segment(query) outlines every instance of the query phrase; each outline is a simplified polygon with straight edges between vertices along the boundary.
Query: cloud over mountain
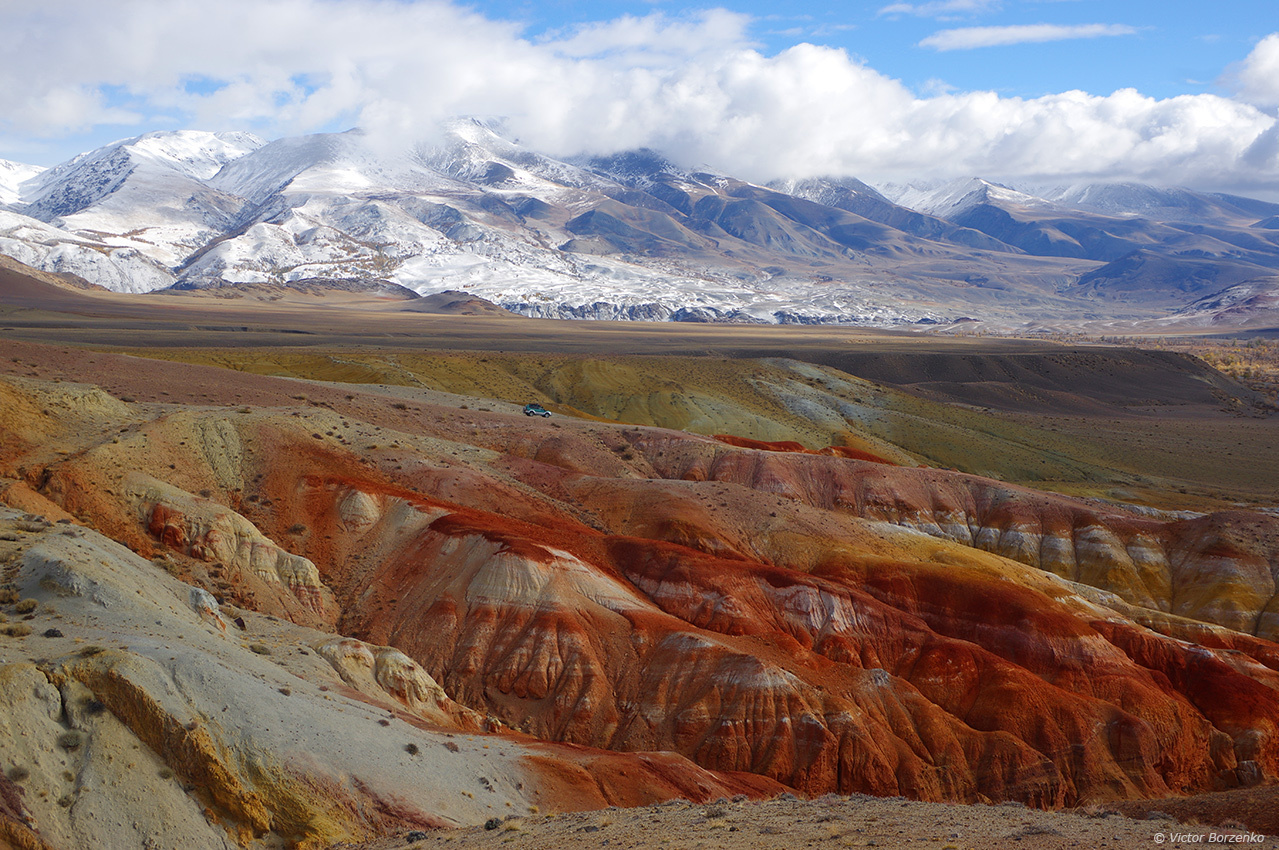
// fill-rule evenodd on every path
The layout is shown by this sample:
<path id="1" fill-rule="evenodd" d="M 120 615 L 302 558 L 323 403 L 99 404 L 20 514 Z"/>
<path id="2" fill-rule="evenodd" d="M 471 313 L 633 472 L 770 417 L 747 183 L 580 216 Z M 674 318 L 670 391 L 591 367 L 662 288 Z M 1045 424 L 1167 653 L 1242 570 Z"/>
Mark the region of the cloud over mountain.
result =
<path id="1" fill-rule="evenodd" d="M 928 173 L 941 178 L 980 173 L 1001 178 L 1172 180 L 1205 188 L 1279 191 L 1279 162 L 1266 133 L 1275 133 L 1276 117 L 1262 109 L 1279 102 L 1273 67 L 1279 60 L 1279 34 L 1266 38 L 1239 68 L 1240 100 L 1207 94 L 1155 99 L 1129 89 L 1102 96 L 1074 91 L 1021 99 L 978 90 L 925 97 L 842 50 L 802 43 L 769 56 L 752 41 L 749 17 L 726 11 L 620 18 L 533 40 L 514 23 L 495 21 L 448 2 L 389 3 L 378 0 L 228 0 L 216 14 L 192 0 L 160 4 L 130 0 L 107 5 L 75 0 L 52 7 L 30 0 L 14 0 L 2 12 L 11 38 L 0 62 L 0 144 L 8 137 L 54 137 L 100 125 L 122 125 L 121 136 L 160 125 L 250 129 L 267 136 L 359 125 L 399 145 L 430 135 L 440 118 L 461 114 L 504 116 L 513 132 L 537 148 L 562 155 L 653 147 L 688 165 L 706 165 L 758 180 L 840 173 L 880 179 Z"/>
<path id="2" fill-rule="evenodd" d="M 1256 105 L 1274 107 L 1279 105 L 1279 33 L 1274 33 L 1261 40 L 1251 53 L 1237 68 L 1236 77 L 1240 98 Z"/>

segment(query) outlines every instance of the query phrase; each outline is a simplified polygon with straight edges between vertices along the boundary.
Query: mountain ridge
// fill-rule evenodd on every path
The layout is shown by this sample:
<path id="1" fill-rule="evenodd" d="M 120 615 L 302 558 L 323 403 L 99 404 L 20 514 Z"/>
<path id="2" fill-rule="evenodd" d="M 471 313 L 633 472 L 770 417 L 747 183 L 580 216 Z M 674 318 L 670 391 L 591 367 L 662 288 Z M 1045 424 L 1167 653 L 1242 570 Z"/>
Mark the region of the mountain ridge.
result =
<path id="1" fill-rule="evenodd" d="M 0 251 L 44 271 L 70 272 L 117 291 L 283 283 L 298 280 L 379 280 L 424 294 L 458 289 L 522 315 L 557 318 L 943 325 L 975 318 L 993 329 L 1069 323 L 1083 315 L 1122 320 L 1163 320 L 1196 301 L 1279 266 L 1279 234 L 1268 227 L 1279 206 L 1241 197 L 1128 184 L 1084 184 L 1044 190 L 1041 197 L 977 178 L 926 187 L 901 184 L 878 190 L 855 178 L 816 178 L 759 185 L 714 173 L 684 169 L 653 149 L 557 160 L 502 137 L 500 125 L 462 118 L 448 124 L 443 142 L 396 152 L 379 147 L 358 130 L 264 141 L 247 133 L 157 132 L 123 140 L 44 171 L 8 162 L 3 170 Z M 1136 252 L 1151 256 L 1153 264 L 1124 262 Z"/>

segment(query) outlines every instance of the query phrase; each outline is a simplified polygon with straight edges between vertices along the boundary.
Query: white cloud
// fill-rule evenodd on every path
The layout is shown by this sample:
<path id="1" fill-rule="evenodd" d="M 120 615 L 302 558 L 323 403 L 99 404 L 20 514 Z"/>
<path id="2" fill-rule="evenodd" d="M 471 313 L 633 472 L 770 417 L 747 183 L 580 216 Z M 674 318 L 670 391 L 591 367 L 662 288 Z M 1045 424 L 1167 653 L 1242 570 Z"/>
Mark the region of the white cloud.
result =
<path id="1" fill-rule="evenodd" d="M 723 11 L 678 18 L 659 14 L 624 18 L 561 34 L 543 43 L 530 42 L 515 25 L 495 22 L 440 0 L 224 0 L 215 15 L 203 0 L 117 0 L 106 5 L 98 0 L 3 0 L 0 33 L 21 32 L 0 55 L 0 138 L 56 137 L 93 125 L 130 123 L 140 133 L 165 116 L 180 115 L 185 125 L 205 129 L 247 129 L 269 137 L 358 124 L 386 143 L 409 144 L 430 135 L 440 119 L 460 114 L 505 116 L 511 130 L 530 146 L 561 155 L 651 146 L 689 166 L 709 166 L 754 180 L 841 173 L 870 180 L 981 175 L 996 179 L 1145 179 L 1221 188 L 1279 188 L 1279 132 L 1274 118 L 1249 103 L 1205 94 L 1158 100 L 1127 90 L 1103 97 L 1072 91 L 1029 100 L 933 87 L 924 97 L 839 50 L 805 44 L 768 57 L 752 47 L 747 19 Z M 1264 103 L 1268 39 L 1253 52 L 1241 74 Z"/>
<path id="2" fill-rule="evenodd" d="M 959 14 L 976 14 L 1000 8 L 1000 0 L 934 0 L 933 2 L 919 3 L 896 2 L 879 9 L 879 15 L 895 15 L 906 14 L 924 17 L 950 17 Z"/>
<path id="3" fill-rule="evenodd" d="M 701 12 L 688 18 L 671 18 L 659 12 L 642 17 L 627 15 L 611 21 L 588 24 L 541 42 L 560 56 L 575 58 L 597 58 L 611 56 L 635 64 L 653 65 L 741 46 L 749 42 L 747 31 L 752 19 L 748 16 L 719 9 Z"/>
<path id="4" fill-rule="evenodd" d="M 1274 33 L 1261 40 L 1244 61 L 1232 69 L 1233 82 L 1240 98 L 1255 105 L 1266 107 L 1279 106 L 1279 33 Z"/>
<path id="5" fill-rule="evenodd" d="M 1022 25 L 956 28 L 940 31 L 922 40 L 918 45 L 943 51 L 1078 39 L 1119 36 L 1135 34 L 1136 30 L 1132 26 L 1112 24 L 1059 25 L 1051 24 Z"/>

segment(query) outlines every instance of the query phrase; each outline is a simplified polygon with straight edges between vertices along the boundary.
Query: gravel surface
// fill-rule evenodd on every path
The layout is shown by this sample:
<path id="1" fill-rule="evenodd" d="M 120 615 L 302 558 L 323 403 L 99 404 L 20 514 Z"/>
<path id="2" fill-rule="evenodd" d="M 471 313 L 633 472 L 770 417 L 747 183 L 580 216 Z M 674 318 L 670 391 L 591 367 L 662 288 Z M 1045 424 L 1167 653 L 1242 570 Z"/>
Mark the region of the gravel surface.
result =
<path id="1" fill-rule="evenodd" d="M 1157 813 L 1138 821 L 1104 809 L 1073 813 L 1037 811 L 1014 803 L 991 806 L 924 803 L 855 795 L 848 797 L 829 795 L 810 802 L 784 796 L 768 802 L 728 801 L 700 805 L 677 800 L 658 806 L 555 815 L 507 818 L 469 829 L 404 834 L 363 845 L 341 845 L 333 850 L 418 850 L 508 847 L 512 850 L 559 850 L 563 848 L 660 848 L 667 850 L 791 850 L 795 848 L 936 848 L 940 850 L 976 850 L 1086 848 L 1186 848 L 1204 846 L 1234 846 L 1279 848 L 1279 839 L 1240 829 L 1184 825 Z"/>

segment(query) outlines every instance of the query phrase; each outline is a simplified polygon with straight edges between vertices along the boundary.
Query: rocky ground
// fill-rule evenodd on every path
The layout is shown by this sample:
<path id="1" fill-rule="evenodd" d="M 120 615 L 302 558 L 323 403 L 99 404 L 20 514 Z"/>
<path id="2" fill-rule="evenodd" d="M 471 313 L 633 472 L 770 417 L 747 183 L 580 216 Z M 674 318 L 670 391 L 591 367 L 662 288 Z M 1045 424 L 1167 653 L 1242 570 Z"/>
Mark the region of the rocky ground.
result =
<path id="1" fill-rule="evenodd" d="M 828 796 L 811 801 L 780 799 L 764 802 L 722 800 L 704 805 L 675 800 L 658 806 L 550 816 L 519 816 L 461 830 L 408 833 L 361 845 L 358 850 L 464 850 L 499 847 L 514 850 L 558 850 L 565 847 L 658 848 L 665 850 L 792 850 L 796 848 L 883 848 L 889 850 L 1022 850 L 1027 847 L 1060 850 L 1076 848 L 1185 848 L 1214 845 L 1279 848 L 1279 838 L 1238 827 L 1210 827 L 1183 824 L 1158 811 L 1137 821 L 1101 807 L 1086 813 L 1056 813 L 1030 810 L 1015 804 L 996 806 L 963 806 L 912 802 L 855 795 L 851 797 Z M 354 850 L 354 845 L 339 845 L 332 850 Z"/>

